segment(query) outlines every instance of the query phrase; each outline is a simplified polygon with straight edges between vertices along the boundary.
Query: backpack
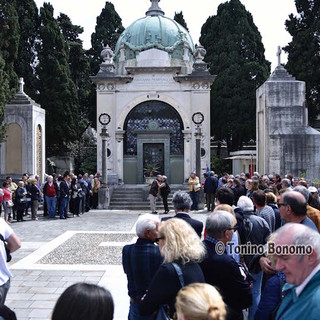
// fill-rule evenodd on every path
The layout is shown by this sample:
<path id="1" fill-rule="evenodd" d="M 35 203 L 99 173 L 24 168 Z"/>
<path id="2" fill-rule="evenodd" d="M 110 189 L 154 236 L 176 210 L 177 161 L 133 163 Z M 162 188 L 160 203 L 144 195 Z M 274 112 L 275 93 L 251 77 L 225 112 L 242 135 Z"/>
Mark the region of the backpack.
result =
<path id="1" fill-rule="evenodd" d="M 246 244 L 249 240 L 251 232 L 252 232 L 253 224 L 250 219 L 248 215 L 244 215 L 241 217 L 243 217 L 241 226 L 239 229 L 239 233 L 241 241 L 241 244 Z"/>
<path id="2" fill-rule="evenodd" d="M 0 241 L 2 241 L 3 242 L 6 253 L 7 259 L 6 261 L 9 262 L 11 261 L 12 257 L 10 253 L 10 251 L 7 247 L 7 243 L 1 233 L 0 235 Z"/>

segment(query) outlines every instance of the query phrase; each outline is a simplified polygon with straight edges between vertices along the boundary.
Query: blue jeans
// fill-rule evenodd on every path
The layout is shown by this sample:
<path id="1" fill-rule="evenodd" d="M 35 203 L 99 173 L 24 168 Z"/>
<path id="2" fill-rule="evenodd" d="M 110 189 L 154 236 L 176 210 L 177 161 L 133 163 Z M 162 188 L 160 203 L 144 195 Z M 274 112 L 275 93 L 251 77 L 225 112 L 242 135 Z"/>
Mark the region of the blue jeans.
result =
<path id="1" fill-rule="evenodd" d="M 252 306 L 249 309 L 249 313 L 248 320 L 254 320 L 254 316 L 256 312 L 260 301 L 261 293 L 261 289 L 263 273 L 261 270 L 259 273 L 255 274 L 251 274 L 254 279 L 252 290 L 253 300 Z"/>
<path id="2" fill-rule="evenodd" d="M 199 193 L 199 190 L 198 192 L 192 191 L 189 192 L 192 202 L 191 210 L 198 210 Z"/>
<path id="3" fill-rule="evenodd" d="M 10 278 L 8 281 L 1 286 L 0 287 L 0 305 L 4 305 L 5 303 L 6 298 L 8 291 L 10 287 Z"/>
<path id="4" fill-rule="evenodd" d="M 56 213 L 56 204 L 57 200 L 56 196 L 51 197 L 45 196 L 46 204 L 47 202 L 48 213 L 49 217 L 54 218 Z"/>
<path id="5" fill-rule="evenodd" d="M 68 197 L 65 197 L 61 198 L 59 214 L 60 214 L 60 218 L 64 218 L 63 217 L 67 218 L 68 209 L 68 205 L 69 199 Z"/>
<path id="6" fill-rule="evenodd" d="M 154 317 L 153 315 L 147 316 L 141 316 L 139 311 L 138 304 L 137 304 L 130 302 L 130 307 L 129 311 L 128 320 L 150 320 L 154 319 Z"/>

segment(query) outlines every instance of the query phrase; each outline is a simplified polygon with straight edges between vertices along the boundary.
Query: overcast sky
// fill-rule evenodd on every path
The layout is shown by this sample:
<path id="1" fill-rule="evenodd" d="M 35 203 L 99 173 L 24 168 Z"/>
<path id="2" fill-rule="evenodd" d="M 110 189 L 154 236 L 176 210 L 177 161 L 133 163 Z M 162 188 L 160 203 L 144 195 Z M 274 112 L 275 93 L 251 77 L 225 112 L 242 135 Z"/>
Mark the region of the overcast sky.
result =
<path id="1" fill-rule="evenodd" d="M 284 46 L 292 40 L 284 25 L 285 21 L 291 13 L 296 14 L 296 10 L 294 0 L 241 0 L 245 7 L 253 16 L 254 22 L 258 28 L 262 36 L 262 40 L 265 47 L 265 53 L 266 59 L 272 62 L 272 70 L 277 66 L 277 59 L 276 54 L 278 45 Z M 182 11 L 189 30 L 195 44 L 198 43 L 202 26 L 208 17 L 215 15 L 219 4 L 225 2 L 220 0 L 161 0 L 159 5 L 167 17 L 174 18 L 174 13 Z M 84 42 L 84 46 L 87 50 L 91 46 L 90 39 L 92 32 L 94 32 L 96 23 L 96 17 L 99 16 L 105 4 L 106 0 L 48 0 L 53 5 L 55 12 L 55 16 L 62 12 L 68 15 L 74 24 L 80 25 L 84 28 L 84 32 L 81 37 Z M 127 27 L 137 19 L 143 17 L 150 6 L 150 0 L 108 0 L 113 3 L 117 12 L 122 19 L 123 26 Z M 35 0 L 39 8 L 43 4 L 44 0 Z M 286 62 L 286 56 L 282 53 L 282 62 Z"/>

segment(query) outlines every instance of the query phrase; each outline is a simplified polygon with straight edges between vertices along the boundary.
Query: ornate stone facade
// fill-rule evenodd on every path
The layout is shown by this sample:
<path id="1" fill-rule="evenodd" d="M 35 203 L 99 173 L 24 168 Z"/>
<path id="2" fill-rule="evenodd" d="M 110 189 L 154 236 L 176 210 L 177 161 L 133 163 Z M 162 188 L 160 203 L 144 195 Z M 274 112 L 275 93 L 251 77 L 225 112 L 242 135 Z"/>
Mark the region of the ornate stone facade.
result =
<path id="1" fill-rule="evenodd" d="M 163 11 L 159 8 L 158 1 L 154 0 L 145 17 L 133 22 L 121 35 L 116 46 L 114 56 L 109 49 L 104 49 L 108 56 L 108 60 L 103 62 L 97 76 L 91 77 L 97 88 L 97 117 L 102 113 L 108 113 L 112 119 L 108 127 L 110 137 L 107 147 L 111 153 L 108 159 L 108 172 L 109 182 L 143 183 L 146 170 L 146 163 L 152 161 L 161 168 L 158 173 L 167 175 L 169 183 L 181 184 L 189 177 L 190 173 L 196 166 L 195 141 L 195 125 L 192 121 L 192 115 L 196 112 L 200 112 L 205 116 L 201 128 L 203 133 L 201 167 L 204 171 L 210 162 L 210 87 L 214 78 L 207 69 L 207 64 L 203 62 L 205 51 L 201 46 L 195 48 L 189 33 L 175 21 L 165 17 Z M 98 137 L 97 169 L 101 171 L 101 142 Z M 102 126 L 98 123 L 98 134 Z"/>

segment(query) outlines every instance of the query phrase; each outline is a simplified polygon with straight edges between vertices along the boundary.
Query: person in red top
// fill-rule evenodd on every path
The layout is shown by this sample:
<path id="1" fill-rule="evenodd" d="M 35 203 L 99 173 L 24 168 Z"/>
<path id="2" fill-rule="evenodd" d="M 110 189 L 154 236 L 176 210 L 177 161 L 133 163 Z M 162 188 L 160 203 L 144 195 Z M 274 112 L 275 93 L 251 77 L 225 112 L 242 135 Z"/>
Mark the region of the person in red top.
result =
<path id="1" fill-rule="evenodd" d="M 3 199 L 4 217 L 5 221 L 8 222 L 8 216 L 9 218 L 11 214 L 11 210 L 12 204 L 11 206 L 12 200 L 12 195 L 9 189 L 8 188 L 8 184 L 5 180 L 5 182 L 3 182 Z"/>
<path id="2" fill-rule="evenodd" d="M 48 176 L 47 178 L 47 182 L 44 184 L 43 191 L 45 198 L 46 204 L 47 202 L 48 213 L 50 218 L 55 218 L 56 211 L 57 195 L 58 191 L 58 187 L 55 181 L 53 181 L 53 177 L 52 176 Z"/>

